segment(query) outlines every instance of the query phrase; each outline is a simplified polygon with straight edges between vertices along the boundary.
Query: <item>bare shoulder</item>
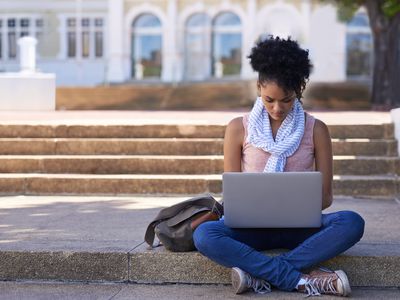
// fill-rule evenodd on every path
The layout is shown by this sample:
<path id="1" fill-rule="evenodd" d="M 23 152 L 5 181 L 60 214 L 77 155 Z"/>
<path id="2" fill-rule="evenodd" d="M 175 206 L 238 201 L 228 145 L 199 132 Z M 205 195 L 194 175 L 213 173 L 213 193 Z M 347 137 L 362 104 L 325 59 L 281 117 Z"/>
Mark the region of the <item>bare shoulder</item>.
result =
<path id="1" fill-rule="evenodd" d="M 314 129 L 313 134 L 314 134 L 314 138 L 319 138 L 317 139 L 330 137 L 328 126 L 322 121 L 318 119 L 315 119 Z"/>
<path id="2" fill-rule="evenodd" d="M 233 119 L 228 123 L 226 130 L 236 134 L 242 133 L 244 132 L 243 121 L 243 117 L 237 117 Z"/>
<path id="3" fill-rule="evenodd" d="M 243 143 L 244 135 L 243 117 L 238 117 L 233 119 L 232 119 L 228 124 L 226 128 L 225 135 L 225 141 L 227 142 L 240 145 Z"/>

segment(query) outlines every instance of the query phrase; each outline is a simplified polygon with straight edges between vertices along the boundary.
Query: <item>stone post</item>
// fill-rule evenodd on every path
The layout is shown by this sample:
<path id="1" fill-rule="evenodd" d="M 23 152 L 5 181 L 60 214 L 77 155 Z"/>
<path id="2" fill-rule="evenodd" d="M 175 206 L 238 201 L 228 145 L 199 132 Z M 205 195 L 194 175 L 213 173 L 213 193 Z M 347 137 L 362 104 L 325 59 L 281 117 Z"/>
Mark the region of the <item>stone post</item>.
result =
<path id="1" fill-rule="evenodd" d="M 24 37 L 23 37 L 18 40 L 18 44 L 20 48 L 20 64 L 21 72 L 29 72 L 34 73 L 36 70 L 36 51 L 37 39 L 33 37 L 28 36 Z"/>

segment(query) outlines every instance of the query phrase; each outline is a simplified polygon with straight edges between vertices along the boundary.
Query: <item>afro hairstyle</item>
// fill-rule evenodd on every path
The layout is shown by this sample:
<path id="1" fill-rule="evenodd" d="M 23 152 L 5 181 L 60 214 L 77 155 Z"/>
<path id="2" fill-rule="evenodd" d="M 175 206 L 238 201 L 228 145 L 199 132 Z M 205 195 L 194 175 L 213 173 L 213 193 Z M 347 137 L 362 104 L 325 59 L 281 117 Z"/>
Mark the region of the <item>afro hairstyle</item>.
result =
<path id="1" fill-rule="evenodd" d="M 302 94 L 304 90 L 310 74 L 312 66 L 308 56 L 309 55 L 308 50 L 301 49 L 298 43 L 290 38 L 284 39 L 270 35 L 266 38 L 258 41 L 252 49 L 250 55 L 247 57 L 250 59 L 250 63 L 254 71 L 258 72 L 258 80 L 261 85 L 268 82 L 274 82 L 287 92 L 294 91 L 299 101 L 302 97 Z"/>

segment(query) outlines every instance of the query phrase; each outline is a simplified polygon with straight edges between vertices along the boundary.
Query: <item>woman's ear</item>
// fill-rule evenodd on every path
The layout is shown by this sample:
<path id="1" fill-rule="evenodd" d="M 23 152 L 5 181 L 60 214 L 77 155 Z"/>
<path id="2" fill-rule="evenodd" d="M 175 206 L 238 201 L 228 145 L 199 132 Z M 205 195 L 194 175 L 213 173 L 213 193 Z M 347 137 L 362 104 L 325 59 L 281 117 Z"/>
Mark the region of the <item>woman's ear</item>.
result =
<path id="1" fill-rule="evenodd" d="M 261 97 L 261 86 L 259 80 L 257 80 L 257 96 L 260 97 Z"/>

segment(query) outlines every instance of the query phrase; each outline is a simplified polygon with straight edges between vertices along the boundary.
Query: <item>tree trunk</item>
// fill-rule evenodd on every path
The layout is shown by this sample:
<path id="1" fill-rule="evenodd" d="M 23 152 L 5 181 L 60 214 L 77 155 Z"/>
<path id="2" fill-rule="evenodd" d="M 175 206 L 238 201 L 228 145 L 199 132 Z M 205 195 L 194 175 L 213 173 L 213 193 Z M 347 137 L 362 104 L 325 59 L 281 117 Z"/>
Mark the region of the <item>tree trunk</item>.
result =
<path id="1" fill-rule="evenodd" d="M 365 5 L 368 11 L 374 43 L 374 56 L 373 81 L 371 97 L 372 108 L 376 109 L 385 110 L 396 107 L 400 107 L 400 13 L 393 17 L 386 17 L 381 7 L 384 0 L 366 0 Z"/>

